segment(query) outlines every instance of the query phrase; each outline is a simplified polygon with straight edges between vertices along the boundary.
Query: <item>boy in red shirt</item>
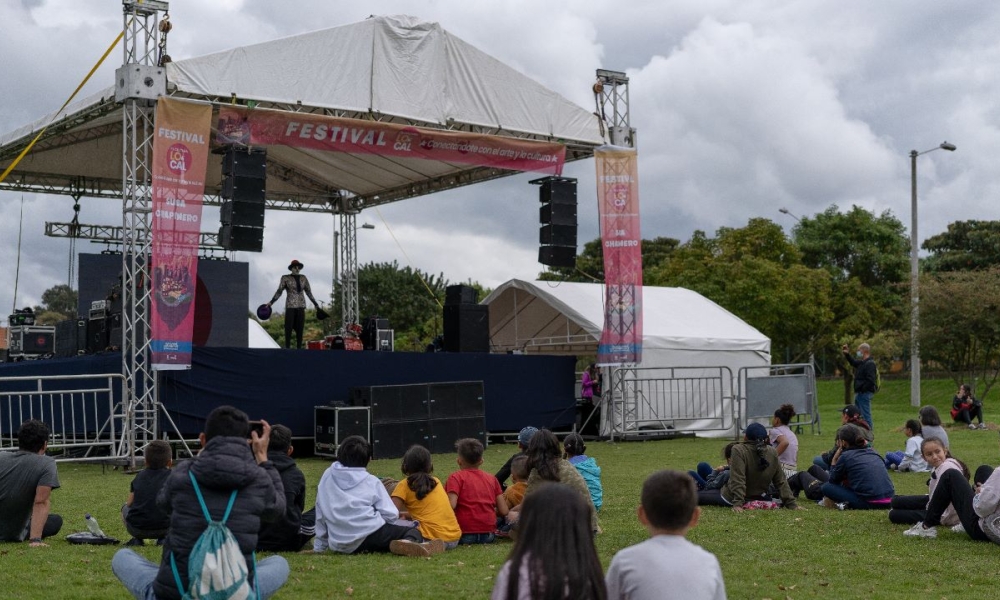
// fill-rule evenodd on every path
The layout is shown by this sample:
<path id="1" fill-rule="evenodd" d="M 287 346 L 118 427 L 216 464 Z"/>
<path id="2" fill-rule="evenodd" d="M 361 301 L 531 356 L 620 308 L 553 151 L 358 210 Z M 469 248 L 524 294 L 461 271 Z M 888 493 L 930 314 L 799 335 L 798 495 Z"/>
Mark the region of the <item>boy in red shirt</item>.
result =
<path id="1" fill-rule="evenodd" d="M 495 541 L 496 516 L 507 516 L 508 508 L 499 483 L 494 476 L 484 472 L 479 468 L 483 461 L 484 447 L 478 439 L 467 438 L 456 441 L 456 448 L 458 455 L 457 463 L 461 470 L 450 475 L 445 488 L 462 532 L 459 544 L 491 543 Z"/>

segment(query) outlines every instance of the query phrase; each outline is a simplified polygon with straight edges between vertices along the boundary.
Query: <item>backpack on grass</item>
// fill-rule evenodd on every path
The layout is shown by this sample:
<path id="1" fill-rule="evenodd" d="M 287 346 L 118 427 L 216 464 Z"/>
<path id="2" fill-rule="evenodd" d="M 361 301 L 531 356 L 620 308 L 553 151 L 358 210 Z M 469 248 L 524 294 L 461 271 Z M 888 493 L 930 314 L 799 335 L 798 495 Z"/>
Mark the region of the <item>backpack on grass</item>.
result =
<path id="1" fill-rule="evenodd" d="M 226 524 L 239 490 L 233 490 L 221 521 L 213 521 L 193 473 L 188 472 L 208 526 L 197 540 L 188 558 L 188 570 L 189 588 L 185 591 L 172 551 L 170 558 L 171 566 L 177 587 L 184 599 L 223 600 L 241 600 L 260 597 L 255 586 L 250 586 L 247 563 L 236 539 Z M 252 557 L 256 568 L 255 552 Z"/>

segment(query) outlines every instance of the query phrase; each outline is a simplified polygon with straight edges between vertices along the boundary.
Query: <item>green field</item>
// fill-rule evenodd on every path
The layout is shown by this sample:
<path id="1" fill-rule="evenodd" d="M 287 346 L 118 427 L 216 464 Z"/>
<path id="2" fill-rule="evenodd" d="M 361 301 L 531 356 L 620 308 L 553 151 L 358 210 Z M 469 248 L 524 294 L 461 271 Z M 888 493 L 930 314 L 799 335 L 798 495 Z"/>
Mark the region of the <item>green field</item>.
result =
<path id="1" fill-rule="evenodd" d="M 890 525 L 884 511 L 835 511 L 804 501 L 806 511 L 753 511 L 736 514 L 726 508 L 704 508 L 700 525 L 690 533 L 691 540 L 718 555 L 730 599 L 864 598 L 998 598 L 997 578 L 1000 573 L 1000 546 L 970 541 L 967 536 L 941 529 L 936 540 L 906 538 L 901 534 L 905 527 Z M 102 466 L 60 464 L 62 488 L 53 493 L 53 510 L 65 518 L 64 532 L 46 548 L 30 548 L 25 544 L 0 544 L 0 598 L 124 598 L 128 596 L 109 570 L 114 546 L 72 546 L 61 535 L 84 529 L 83 514 L 91 511 L 109 535 L 128 539 L 117 511 L 127 495 L 130 476 Z M 465 547 L 426 560 L 391 556 L 287 555 L 293 572 L 278 598 L 488 598 L 496 572 L 510 550 L 510 541 L 487 546 Z M 646 538 L 634 515 L 640 487 L 646 475 L 661 468 L 690 469 L 701 459 L 716 463 L 725 440 L 689 438 L 666 441 L 618 443 L 592 442 L 587 451 L 602 465 L 605 502 L 600 516 L 603 531 L 595 543 L 605 568 L 616 551 Z M 909 381 L 887 381 L 873 403 L 877 448 L 880 452 L 903 449 L 902 423 L 917 413 L 909 404 Z M 985 409 L 990 431 L 949 428 L 953 454 L 974 469 L 978 464 L 1000 462 L 996 428 L 1000 413 L 987 397 Z M 841 381 L 820 382 L 819 399 L 825 424 L 821 435 L 810 434 L 808 428 L 800 435 L 800 467 L 831 446 L 843 394 Z M 922 392 L 925 403 L 933 403 L 946 416 L 955 385 L 949 380 L 924 381 Z M 925 493 L 926 474 L 892 474 L 898 493 Z M 492 473 L 515 451 L 514 445 L 491 445 L 487 450 L 485 469 Z M 330 462 L 325 459 L 312 458 L 299 461 L 312 487 Z M 397 460 L 373 461 L 370 470 L 378 476 L 399 476 Z M 456 468 L 454 455 L 435 455 L 437 475 L 443 479 Z M 152 560 L 159 560 L 158 548 L 147 546 L 142 550 Z"/>

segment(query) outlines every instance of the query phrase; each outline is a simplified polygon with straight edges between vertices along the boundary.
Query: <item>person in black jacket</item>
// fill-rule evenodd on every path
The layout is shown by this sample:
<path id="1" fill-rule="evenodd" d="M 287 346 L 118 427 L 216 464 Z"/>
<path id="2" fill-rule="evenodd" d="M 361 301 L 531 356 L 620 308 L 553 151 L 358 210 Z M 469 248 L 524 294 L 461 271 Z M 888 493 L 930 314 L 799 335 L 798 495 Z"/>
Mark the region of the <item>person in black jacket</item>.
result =
<path id="1" fill-rule="evenodd" d="M 173 600 L 182 598 L 171 567 L 171 557 L 175 560 L 184 591 L 188 589 L 188 559 L 194 545 L 206 528 L 207 524 L 188 473 L 195 476 L 210 514 L 218 520 L 224 514 L 233 489 L 239 491 L 226 524 L 236 539 L 243 553 L 249 570 L 248 579 L 262 598 L 269 598 L 286 582 L 289 572 L 288 562 L 282 556 L 270 556 L 254 564 L 253 553 L 257 545 L 261 520 L 275 520 L 285 513 L 285 497 L 280 475 L 267 455 L 271 426 L 262 420 L 263 433 L 251 432 L 247 414 L 231 406 L 221 406 L 209 413 L 204 432 L 199 435 L 202 449 L 196 458 L 182 462 L 173 469 L 156 501 L 170 516 L 170 529 L 164 541 L 161 562 L 158 566 L 130 549 L 118 550 L 112 561 L 112 570 L 134 597 Z"/>
<path id="2" fill-rule="evenodd" d="M 861 410 L 862 417 L 870 428 L 874 428 L 871 411 L 871 401 L 877 386 L 877 367 L 870 353 L 870 347 L 868 343 L 863 343 L 858 346 L 855 357 L 850 356 L 849 347 L 846 343 L 842 347 L 843 354 L 848 363 L 855 369 L 854 378 L 855 405 Z"/>
<path id="3" fill-rule="evenodd" d="M 293 458 L 292 433 L 288 427 L 278 424 L 271 427 L 268 455 L 268 460 L 273 464 L 280 474 L 286 498 L 286 509 L 283 517 L 271 523 L 264 523 L 259 534 L 257 547 L 258 551 L 280 552 L 285 551 L 299 551 L 307 541 L 314 536 L 315 509 L 304 512 L 306 485 L 305 477 Z"/>

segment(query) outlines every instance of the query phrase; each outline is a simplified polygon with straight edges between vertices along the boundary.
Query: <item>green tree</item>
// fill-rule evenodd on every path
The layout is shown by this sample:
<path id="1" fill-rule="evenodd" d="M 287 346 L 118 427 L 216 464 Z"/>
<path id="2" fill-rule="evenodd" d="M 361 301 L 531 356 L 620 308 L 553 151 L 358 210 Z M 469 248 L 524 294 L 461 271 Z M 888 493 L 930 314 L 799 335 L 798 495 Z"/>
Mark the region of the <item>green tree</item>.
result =
<path id="1" fill-rule="evenodd" d="M 947 231 L 926 239 L 921 246 L 931 254 L 923 262 L 922 270 L 930 272 L 976 270 L 1000 266 L 1000 221 L 986 221 L 970 220 L 953 222 L 947 226 Z"/>
<path id="2" fill-rule="evenodd" d="M 63 320 L 74 319 L 78 318 L 78 293 L 68 285 L 63 284 L 54 286 L 44 291 L 42 295 L 42 304 L 33 308 L 36 315 L 36 324 L 51 325 Z"/>
<path id="3" fill-rule="evenodd" d="M 922 275 L 920 284 L 921 326 L 920 332 L 921 354 L 925 360 L 937 362 L 948 370 L 956 384 L 965 383 L 973 384 L 979 397 L 984 397 L 1000 376 L 1000 268 L 980 271 L 959 271 Z"/>

